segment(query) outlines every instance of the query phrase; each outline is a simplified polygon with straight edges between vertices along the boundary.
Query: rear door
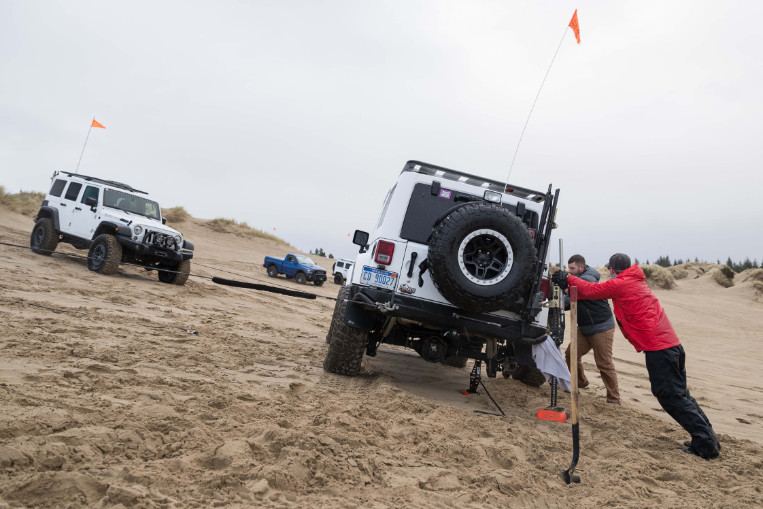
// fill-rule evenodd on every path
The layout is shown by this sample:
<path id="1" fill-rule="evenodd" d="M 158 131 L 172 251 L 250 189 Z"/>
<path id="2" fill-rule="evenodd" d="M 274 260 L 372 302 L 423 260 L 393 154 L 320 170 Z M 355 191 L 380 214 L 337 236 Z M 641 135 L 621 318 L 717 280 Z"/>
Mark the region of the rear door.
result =
<path id="1" fill-rule="evenodd" d="M 97 202 L 100 198 L 99 188 L 88 185 L 82 193 L 78 201 L 74 205 L 71 212 L 69 230 L 71 234 L 81 238 L 92 239 L 95 228 L 96 220 L 96 213 L 85 203 L 88 198 L 95 198 Z"/>
<path id="2" fill-rule="evenodd" d="M 59 199 L 57 205 L 59 213 L 59 220 L 60 230 L 65 233 L 71 233 L 71 220 L 74 209 L 78 204 L 77 200 L 83 186 L 81 183 L 70 181 L 67 186 L 64 193 Z"/>

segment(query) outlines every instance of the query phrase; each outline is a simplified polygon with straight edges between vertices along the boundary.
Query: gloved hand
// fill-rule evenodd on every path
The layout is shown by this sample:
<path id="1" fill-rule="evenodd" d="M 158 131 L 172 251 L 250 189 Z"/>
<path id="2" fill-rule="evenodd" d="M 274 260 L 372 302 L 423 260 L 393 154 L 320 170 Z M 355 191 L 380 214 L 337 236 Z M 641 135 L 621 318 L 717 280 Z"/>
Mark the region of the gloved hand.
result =
<path id="1" fill-rule="evenodd" d="M 552 275 L 551 279 L 552 283 L 553 283 L 563 289 L 567 288 L 567 281 L 568 273 L 563 270 L 559 270 Z"/>

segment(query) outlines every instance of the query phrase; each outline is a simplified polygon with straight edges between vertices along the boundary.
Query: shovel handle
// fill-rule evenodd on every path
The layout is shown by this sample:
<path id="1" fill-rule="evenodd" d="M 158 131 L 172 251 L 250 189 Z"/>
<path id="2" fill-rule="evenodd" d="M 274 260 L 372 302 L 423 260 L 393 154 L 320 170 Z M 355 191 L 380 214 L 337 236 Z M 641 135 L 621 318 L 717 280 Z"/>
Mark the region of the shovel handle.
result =
<path id="1" fill-rule="evenodd" d="M 574 426 L 578 424 L 578 384 L 577 333 L 578 326 L 577 319 L 578 289 L 576 286 L 569 286 L 570 306 L 570 318 L 571 322 L 570 333 L 570 362 L 571 384 L 571 422 Z"/>

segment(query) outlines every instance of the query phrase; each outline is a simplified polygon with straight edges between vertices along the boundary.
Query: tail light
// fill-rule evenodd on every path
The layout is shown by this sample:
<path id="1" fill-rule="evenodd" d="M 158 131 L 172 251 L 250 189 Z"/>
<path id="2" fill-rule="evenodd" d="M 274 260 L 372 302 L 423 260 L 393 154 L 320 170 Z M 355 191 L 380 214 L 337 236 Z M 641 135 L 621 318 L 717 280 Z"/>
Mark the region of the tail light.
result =
<path id="1" fill-rule="evenodd" d="M 376 262 L 384 265 L 388 265 L 391 263 L 394 252 L 395 244 L 391 242 L 380 240 L 378 243 L 376 251 L 375 258 L 374 258 Z"/>
<path id="2" fill-rule="evenodd" d="M 540 291 L 543 295 L 542 301 L 543 300 L 547 300 L 550 287 L 550 282 L 548 278 L 543 277 L 541 281 L 540 287 Z"/>
<path id="3" fill-rule="evenodd" d="M 532 239 L 534 240 L 536 235 L 536 230 L 531 228 L 529 228 L 528 231 Z"/>

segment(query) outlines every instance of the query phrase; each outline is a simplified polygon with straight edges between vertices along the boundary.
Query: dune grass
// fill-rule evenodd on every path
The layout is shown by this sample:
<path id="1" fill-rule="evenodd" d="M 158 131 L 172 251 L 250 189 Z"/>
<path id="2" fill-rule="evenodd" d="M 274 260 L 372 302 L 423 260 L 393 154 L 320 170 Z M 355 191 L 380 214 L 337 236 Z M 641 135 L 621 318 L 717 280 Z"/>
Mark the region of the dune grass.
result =
<path id="1" fill-rule="evenodd" d="M 21 191 L 18 193 L 6 193 L 4 187 L 0 185 L 0 203 L 13 211 L 26 216 L 34 216 L 38 211 L 45 197 L 45 193 L 39 192 L 27 192 Z"/>
<path id="2" fill-rule="evenodd" d="M 666 269 L 672 274 L 672 276 L 677 280 L 684 279 L 688 277 L 689 273 L 685 267 L 681 265 L 677 265 L 675 266 L 671 266 Z"/>
<path id="3" fill-rule="evenodd" d="M 173 224 L 181 223 L 189 219 L 191 216 L 182 206 L 178 206 L 172 208 L 162 209 L 162 215 L 166 218 L 168 223 L 175 223 Z"/>
<path id="4" fill-rule="evenodd" d="M 665 268 L 654 264 L 644 265 L 640 266 L 646 276 L 646 281 L 649 287 L 656 287 L 668 290 L 675 288 L 675 280 L 673 274 Z"/>
<path id="5" fill-rule="evenodd" d="M 239 222 L 232 219 L 224 218 L 215 218 L 204 223 L 205 226 L 219 233 L 227 233 L 246 238 L 261 238 L 288 245 L 284 240 L 274 235 L 252 227 L 245 222 Z"/>

